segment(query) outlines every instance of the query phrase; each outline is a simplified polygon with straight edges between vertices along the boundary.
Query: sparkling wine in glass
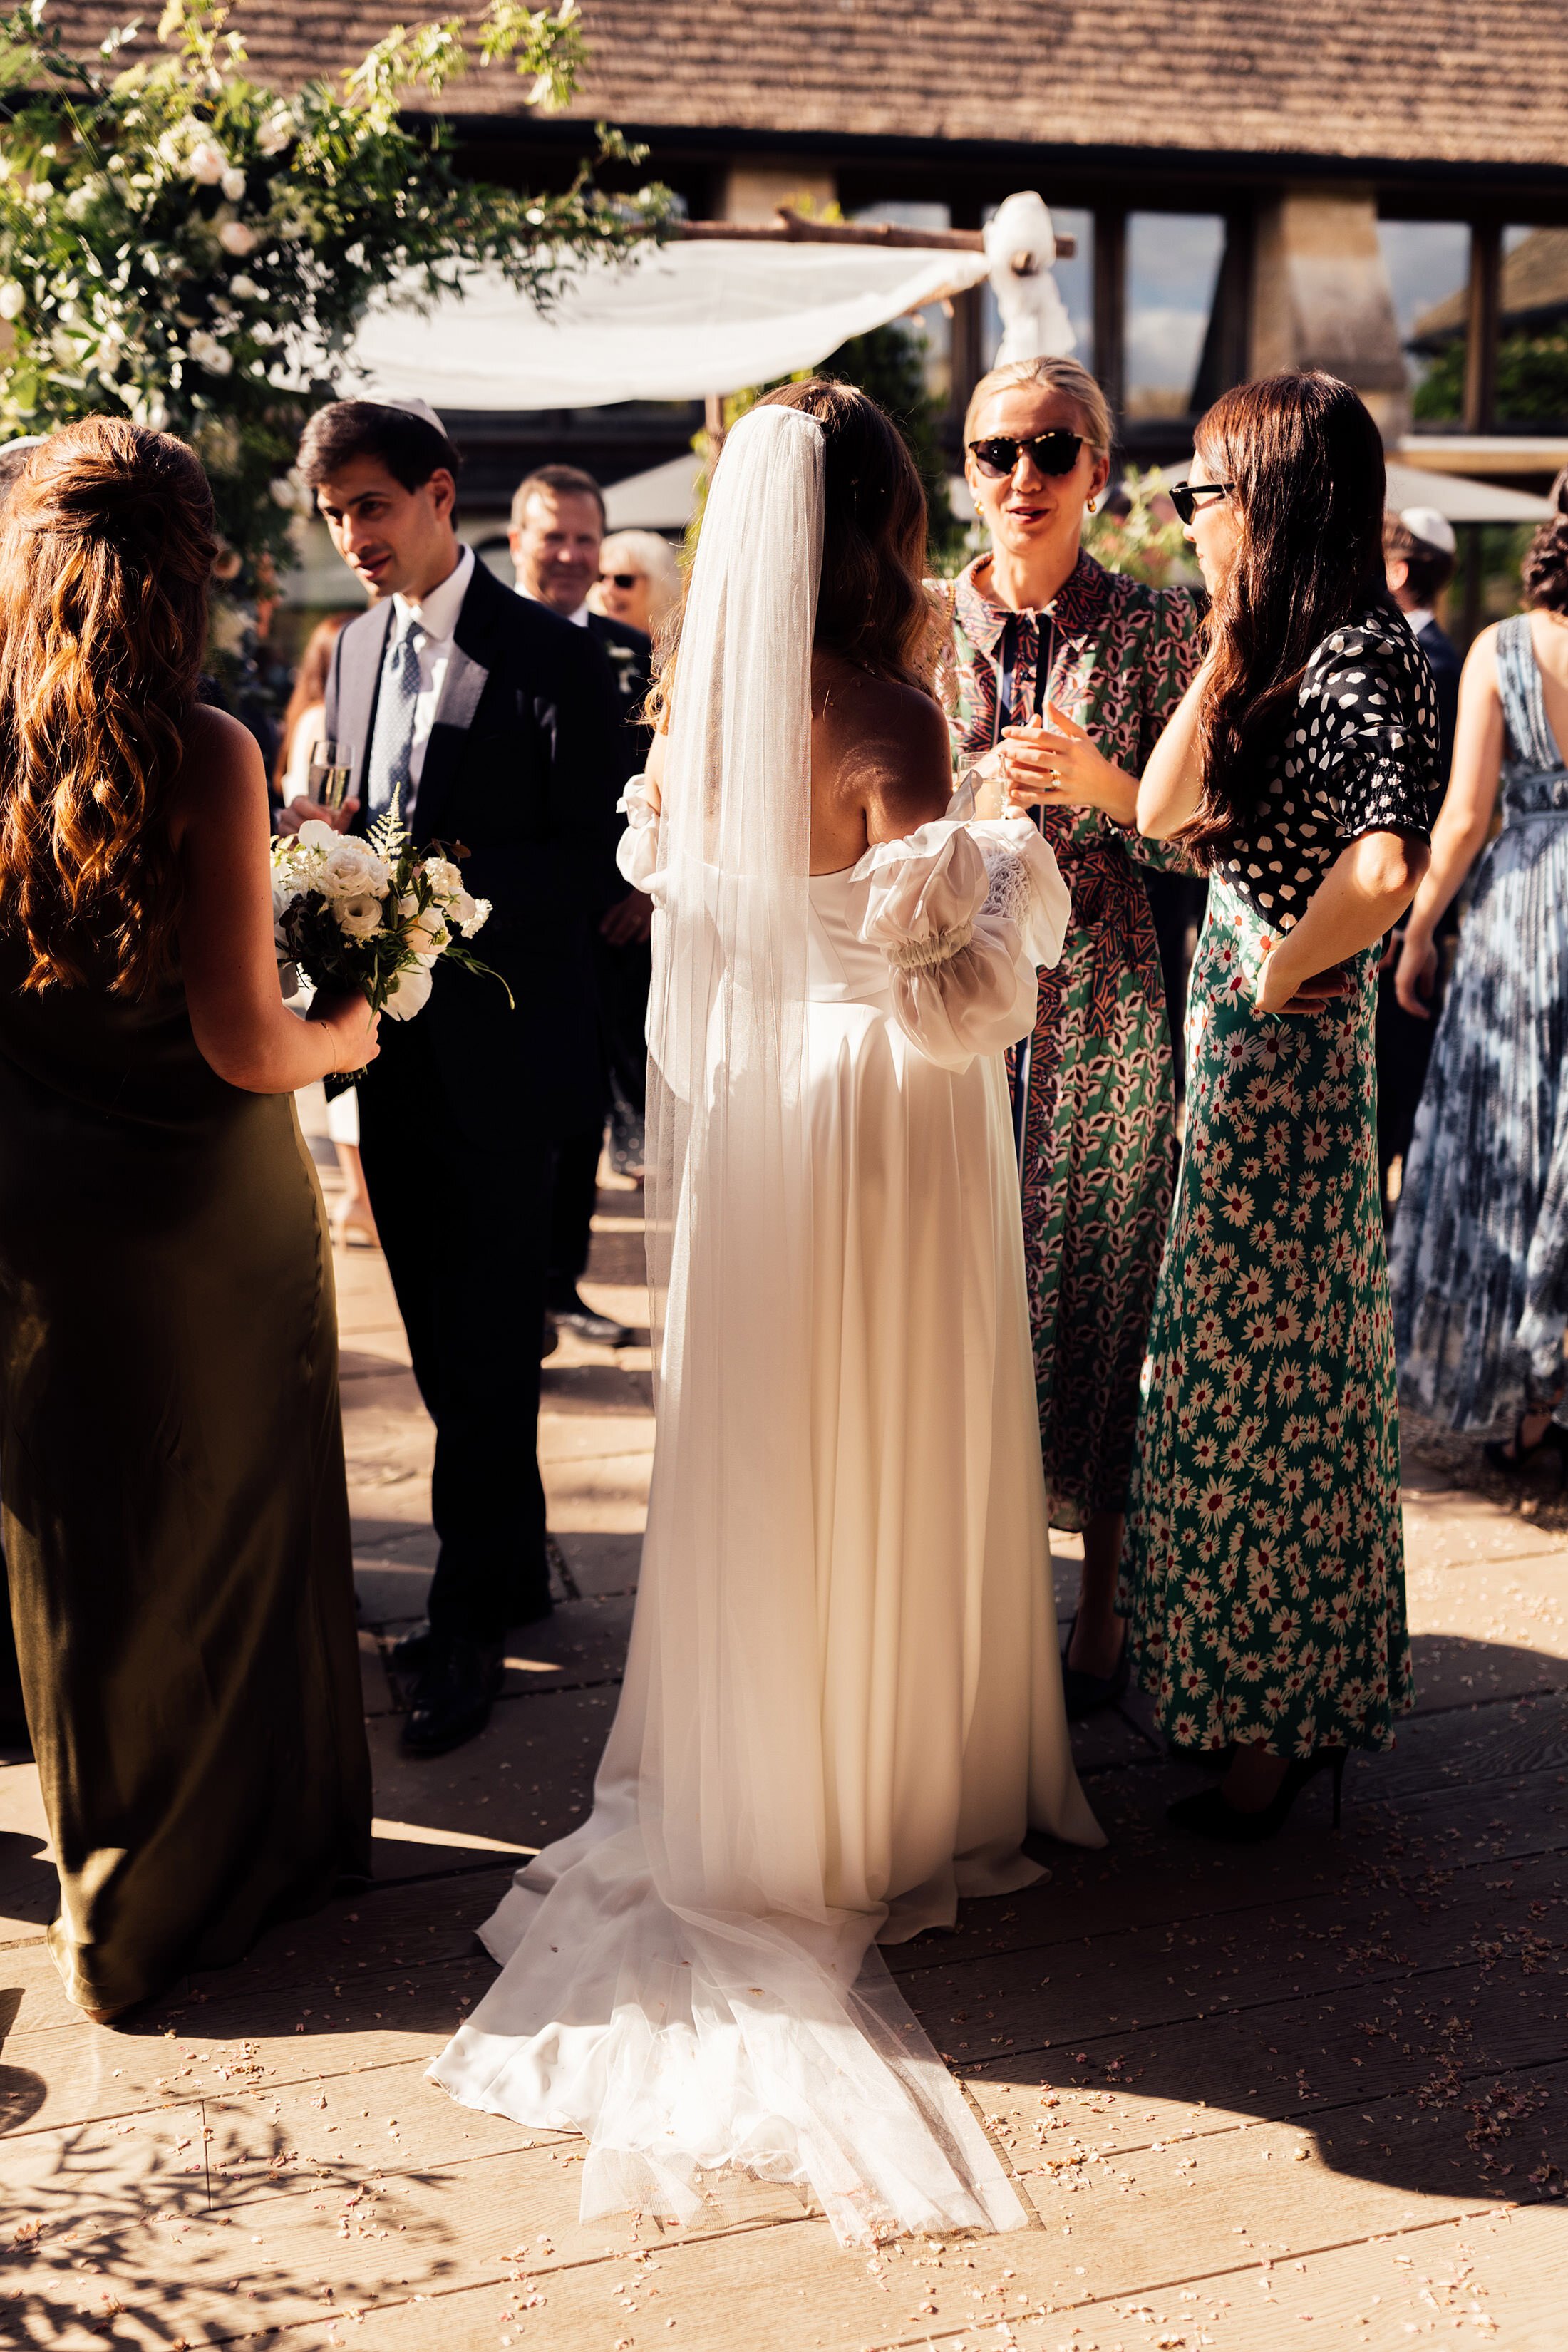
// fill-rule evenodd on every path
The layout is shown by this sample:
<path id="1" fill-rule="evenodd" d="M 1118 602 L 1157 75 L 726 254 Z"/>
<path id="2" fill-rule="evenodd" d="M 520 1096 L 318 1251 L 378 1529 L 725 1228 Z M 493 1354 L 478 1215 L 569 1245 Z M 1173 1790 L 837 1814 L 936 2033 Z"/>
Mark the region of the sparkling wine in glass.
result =
<path id="1" fill-rule="evenodd" d="M 341 809 L 352 785 L 356 749 L 352 742 L 324 739 L 315 742 L 310 750 L 308 771 L 308 788 L 310 800 L 333 811 Z"/>

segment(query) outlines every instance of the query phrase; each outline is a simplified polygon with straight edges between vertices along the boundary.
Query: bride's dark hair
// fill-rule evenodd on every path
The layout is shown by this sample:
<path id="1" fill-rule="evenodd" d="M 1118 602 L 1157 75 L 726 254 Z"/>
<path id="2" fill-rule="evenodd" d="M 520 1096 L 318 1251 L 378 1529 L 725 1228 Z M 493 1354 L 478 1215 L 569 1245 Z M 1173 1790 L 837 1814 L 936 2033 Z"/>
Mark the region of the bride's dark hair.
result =
<path id="1" fill-rule="evenodd" d="M 1237 556 L 1207 624 L 1213 667 L 1199 723 L 1204 792 L 1198 809 L 1177 837 L 1205 870 L 1220 845 L 1246 826 L 1267 784 L 1266 757 L 1282 737 L 1310 654 L 1333 629 L 1386 598 L 1383 541 L 1385 477 L 1382 440 L 1370 412 L 1351 386 L 1321 371 L 1258 380 L 1226 393 L 1198 422 L 1194 447 L 1214 480 L 1229 483 L 1240 527 Z"/>
<path id="2" fill-rule="evenodd" d="M 926 556 L 927 516 L 922 485 L 905 441 L 893 421 L 868 394 L 850 385 L 816 377 L 767 394 L 755 404 L 792 406 L 813 417 L 822 428 L 825 450 L 823 550 L 814 642 L 877 677 L 930 691 L 934 614 L 922 587 Z M 643 716 L 656 727 L 665 723 L 678 664 L 679 624 L 661 641 L 662 662 Z"/>
<path id="3" fill-rule="evenodd" d="M 794 407 L 813 417 L 822 428 L 825 446 L 824 534 L 815 643 L 879 678 L 929 689 L 928 667 L 922 657 L 931 634 L 931 610 L 922 587 L 926 559 L 927 513 L 923 488 L 907 445 L 892 419 L 864 391 L 836 381 L 815 378 L 768 393 L 757 404 Z"/>

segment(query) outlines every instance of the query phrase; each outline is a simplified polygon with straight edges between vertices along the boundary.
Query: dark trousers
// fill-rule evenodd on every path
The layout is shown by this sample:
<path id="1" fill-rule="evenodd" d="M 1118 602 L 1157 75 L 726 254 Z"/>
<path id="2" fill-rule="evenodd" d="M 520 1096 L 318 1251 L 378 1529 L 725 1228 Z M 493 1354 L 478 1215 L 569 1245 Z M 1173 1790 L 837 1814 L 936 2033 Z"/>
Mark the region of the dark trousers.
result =
<path id="1" fill-rule="evenodd" d="M 1380 1199 L 1387 1211 L 1387 1179 L 1393 1160 L 1407 1156 L 1430 1059 L 1442 999 L 1441 981 L 1433 994 L 1430 1018 L 1424 1021 L 1405 1012 L 1395 997 L 1393 969 L 1380 974 L 1375 1028 L 1375 1052 L 1377 1087 L 1377 1139 Z"/>
<path id="2" fill-rule="evenodd" d="M 410 1349 L 415 1377 L 437 1431 L 431 1511 L 440 1547 L 428 1609 L 434 1628 L 490 1639 L 539 1609 L 548 1593 L 544 1496 L 536 1457 L 551 1150 L 542 1120 L 535 1131 L 502 1108 L 492 1132 L 481 1115 L 468 1120 L 444 1096 L 434 1038 L 420 1019 L 402 1029 L 383 1023 L 383 1055 L 360 1087 L 361 1147 L 366 1182 Z M 510 1081 L 499 1072 L 489 1091 L 500 1097 Z"/>
<path id="3" fill-rule="evenodd" d="M 644 1034 L 652 961 L 647 942 L 615 946 L 595 934 L 594 962 L 599 1013 L 599 1068 L 595 1076 L 606 1108 L 624 1103 L 639 1117 L 645 1102 L 647 1052 Z M 597 1192 L 597 1170 L 605 1130 L 605 1110 L 595 1120 L 562 1139 L 554 1159 L 548 1287 L 552 1299 L 564 1306 L 566 1293 L 574 1289 L 587 1265 Z"/>

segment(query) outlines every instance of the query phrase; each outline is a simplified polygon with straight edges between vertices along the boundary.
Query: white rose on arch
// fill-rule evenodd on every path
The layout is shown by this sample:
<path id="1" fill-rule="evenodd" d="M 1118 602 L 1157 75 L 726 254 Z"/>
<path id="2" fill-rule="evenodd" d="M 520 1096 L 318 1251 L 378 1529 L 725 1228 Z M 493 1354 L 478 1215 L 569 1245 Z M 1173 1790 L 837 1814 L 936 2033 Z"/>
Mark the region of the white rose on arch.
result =
<path id="1" fill-rule="evenodd" d="M 224 197 L 230 202 L 238 203 L 244 196 L 246 190 L 246 173 L 238 167 L 231 164 L 222 173 L 219 184 Z"/>
<path id="2" fill-rule="evenodd" d="M 388 1018 L 400 1022 L 411 1019 L 422 1010 L 428 1000 L 432 986 L 431 961 L 421 958 L 399 973 L 383 1008 Z"/>
<path id="3" fill-rule="evenodd" d="M 234 362 L 232 353 L 209 331 L 197 329 L 188 338 L 189 357 L 213 375 L 226 376 L 232 372 Z"/>
<path id="4" fill-rule="evenodd" d="M 202 139 L 193 146 L 186 165 L 190 176 L 201 185 L 217 185 L 230 168 L 229 160 L 220 146 L 211 139 Z"/>
<path id="5" fill-rule="evenodd" d="M 258 241 L 258 233 L 247 224 L 238 220 L 230 220 L 223 223 L 218 228 L 218 240 L 224 250 L 237 258 L 245 258 L 254 250 Z"/>

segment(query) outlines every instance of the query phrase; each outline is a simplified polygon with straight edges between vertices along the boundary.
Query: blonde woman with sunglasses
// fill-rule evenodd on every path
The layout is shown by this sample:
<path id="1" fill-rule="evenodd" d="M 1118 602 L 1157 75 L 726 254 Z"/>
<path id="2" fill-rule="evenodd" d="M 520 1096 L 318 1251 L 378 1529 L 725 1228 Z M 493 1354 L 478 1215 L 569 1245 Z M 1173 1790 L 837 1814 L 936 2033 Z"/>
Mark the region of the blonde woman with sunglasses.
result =
<path id="1" fill-rule="evenodd" d="M 1041 1443 L 1053 1526 L 1083 1535 L 1084 1580 L 1065 1660 L 1068 1712 L 1081 1717 L 1120 1696 L 1128 1673 L 1115 1594 L 1142 1360 L 1170 1203 L 1175 1136 L 1172 1057 L 1159 951 L 1140 864 L 1181 863 L 1137 835 L 1134 782 L 1198 664 L 1198 610 L 1186 590 L 1159 590 L 1106 571 L 1080 548 L 1083 521 L 1108 487 L 1113 420 L 1095 378 L 1071 360 L 1045 358 L 996 369 L 977 384 L 965 422 L 966 479 L 991 544 L 955 583 L 952 736 L 957 774 L 980 769 L 985 805 L 1033 809 L 1072 893 L 1073 919 L 1058 967 L 1042 974 L 1034 1036 L 1011 1058 Z"/>

